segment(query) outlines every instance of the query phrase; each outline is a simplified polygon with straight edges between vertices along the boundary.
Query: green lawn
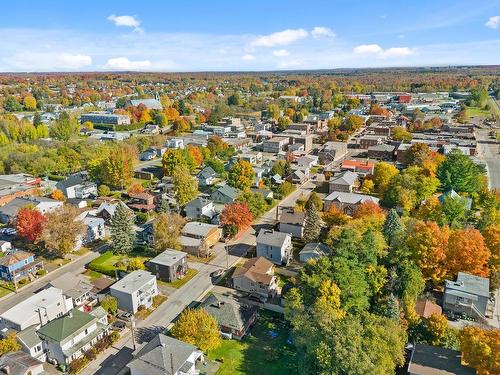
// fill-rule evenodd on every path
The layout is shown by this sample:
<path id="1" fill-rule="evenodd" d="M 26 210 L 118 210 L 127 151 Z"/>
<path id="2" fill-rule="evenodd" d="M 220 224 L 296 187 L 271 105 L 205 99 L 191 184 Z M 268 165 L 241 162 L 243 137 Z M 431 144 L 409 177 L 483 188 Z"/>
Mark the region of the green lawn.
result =
<path id="1" fill-rule="evenodd" d="M 186 273 L 186 274 L 182 279 L 178 279 L 172 282 L 166 282 L 158 280 L 158 282 L 164 285 L 179 289 L 195 276 L 198 272 L 197 270 L 190 268 L 189 268 Z"/>
<path id="2" fill-rule="evenodd" d="M 130 259 L 134 259 L 136 258 L 140 259 L 143 264 L 150 258 L 142 256 L 129 256 L 121 254 L 114 254 L 111 251 L 107 251 L 100 256 L 89 263 L 89 269 L 110 276 L 115 277 L 115 270 L 120 270 L 127 271 L 127 264 Z"/>
<path id="3" fill-rule="evenodd" d="M 89 269 L 84 272 L 83 271 L 83 275 L 87 276 L 91 281 L 98 279 L 104 276 L 106 276 L 105 275 L 95 271 Z"/>
<path id="4" fill-rule="evenodd" d="M 485 118 L 489 116 L 490 115 L 490 111 L 489 110 L 485 110 L 478 107 L 467 107 L 466 110 L 466 115 L 468 118 L 475 117 L 483 117 Z"/>
<path id="5" fill-rule="evenodd" d="M 247 335 L 242 341 L 232 340 L 223 340 L 222 346 L 208 353 L 208 358 L 212 360 L 224 360 L 216 375 L 245 374 L 274 375 L 292 375 L 297 374 L 296 361 L 296 353 L 294 347 L 287 343 L 290 334 L 289 329 L 283 321 L 283 317 L 279 315 L 264 311 L 261 311 L 255 326 L 251 330 L 250 335 Z M 273 338 L 269 335 L 270 331 L 278 333 L 277 337 Z"/>
<path id="6" fill-rule="evenodd" d="M 0 298 L 5 296 L 13 292 L 12 291 L 12 290 L 5 288 L 1 286 L 0 287 Z"/>

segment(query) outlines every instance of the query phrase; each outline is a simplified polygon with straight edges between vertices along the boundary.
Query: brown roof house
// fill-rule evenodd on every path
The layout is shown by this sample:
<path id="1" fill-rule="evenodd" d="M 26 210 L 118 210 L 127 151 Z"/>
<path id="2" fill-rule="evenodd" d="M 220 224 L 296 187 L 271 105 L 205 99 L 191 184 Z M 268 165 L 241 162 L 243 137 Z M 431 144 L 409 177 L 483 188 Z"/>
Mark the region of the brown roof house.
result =
<path id="1" fill-rule="evenodd" d="M 238 290 L 253 294 L 257 294 L 266 298 L 274 296 L 277 292 L 277 276 L 274 275 L 274 265 L 272 262 L 261 256 L 247 260 L 242 267 L 235 268 L 232 278 L 233 287 Z"/>
<path id="2" fill-rule="evenodd" d="M 288 233 L 292 235 L 292 237 L 299 238 L 303 238 L 304 233 L 305 219 L 305 212 L 297 212 L 292 208 L 286 208 L 281 215 L 279 225 L 279 231 L 284 233 Z"/>
<path id="3" fill-rule="evenodd" d="M 442 313 L 442 309 L 440 306 L 433 302 L 427 299 L 421 299 L 416 302 L 415 306 L 415 310 L 418 315 L 423 318 L 429 318 L 431 315 L 436 314 L 440 314 Z"/>

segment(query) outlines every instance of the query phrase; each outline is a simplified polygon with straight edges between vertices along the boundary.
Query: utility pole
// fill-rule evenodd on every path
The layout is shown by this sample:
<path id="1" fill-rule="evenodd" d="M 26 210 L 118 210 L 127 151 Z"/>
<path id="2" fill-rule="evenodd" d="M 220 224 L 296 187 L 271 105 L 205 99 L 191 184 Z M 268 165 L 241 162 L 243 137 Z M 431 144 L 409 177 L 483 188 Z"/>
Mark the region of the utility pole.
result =
<path id="1" fill-rule="evenodd" d="M 133 348 L 135 352 L 136 349 L 135 332 L 135 321 L 134 316 L 132 316 L 131 321 L 131 332 L 133 344 Z"/>

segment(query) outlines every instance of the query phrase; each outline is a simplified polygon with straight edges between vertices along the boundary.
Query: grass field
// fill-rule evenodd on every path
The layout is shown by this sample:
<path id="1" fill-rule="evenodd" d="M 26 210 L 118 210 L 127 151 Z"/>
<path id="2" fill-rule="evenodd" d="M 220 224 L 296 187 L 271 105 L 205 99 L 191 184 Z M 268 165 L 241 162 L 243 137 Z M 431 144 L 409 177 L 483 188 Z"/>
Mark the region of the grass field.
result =
<path id="1" fill-rule="evenodd" d="M 269 375 L 291 375 L 298 374 L 296 366 L 296 355 L 295 348 L 291 345 L 287 343 L 290 334 L 289 329 L 283 321 L 281 316 L 268 312 L 262 311 L 252 331 L 242 341 L 232 340 L 224 340 L 222 345 L 217 349 L 209 352 L 208 357 L 212 360 L 219 360 L 223 361 L 216 375 L 250 374 Z M 273 338 L 270 333 L 277 333 L 277 336 Z"/>
<path id="2" fill-rule="evenodd" d="M 482 109 L 478 107 L 467 107 L 466 110 L 466 114 L 467 118 L 478 117 L 486 118 L 490 116 L 491 112 L 488 110 Z"/>
<path id="3" fill-rule="evenodd" d="M 158 282 L 164 285 L 179 289 L 195 276 L 198 272 L 197 270 L 190 268 L 189 268 L 186 273 L 186 274 L 182 279 L 178 279 L 172 282 L 167 282 L 159 281 L 158 279 Z"/>

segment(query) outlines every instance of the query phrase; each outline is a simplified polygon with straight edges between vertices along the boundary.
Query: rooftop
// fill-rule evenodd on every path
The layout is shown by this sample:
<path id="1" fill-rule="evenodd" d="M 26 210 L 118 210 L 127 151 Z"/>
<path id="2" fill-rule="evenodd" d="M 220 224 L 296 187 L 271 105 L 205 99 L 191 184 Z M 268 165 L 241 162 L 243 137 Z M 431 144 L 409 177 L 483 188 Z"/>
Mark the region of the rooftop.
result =
<path id="1" fill-rule="evenodd" d="M 461 356 L 460 352 L 448 349 L 422 344 L 416 344 L 409 363 L 408 372 L 413 375 L 472 375 L 477 374 L 475 370 L 469 367 L 463 366 L 461 363 Z"/>
<path id="2" fill-rule="evenodd" d="M 445 288 L 447 293 L 450 293 L 450 291 L 464 292 L 480 296 L 489 297 L 489 279 L 469 274 L 463 272 L 459 272 L 456 281 L 452 281 L 448 280 L 445 281 Z"/>
<path id="3" fill-rule="evenodd" d="M 186 253 L 172 249 L 167 249 L 149 261 L 149 263 L 153 263 L 167 266 L 171 266 L 176 264 L 179 260 L 179 259 L 186 258 Z"/>
<path id="4" fill-rule="evenodd" d="M 256 242 L 262 244 L 278 247 L 282 247 L 287 238 L 292 237 L 287 233 L 278 232 L 271 230 L 265 229 L 261 229 L 257 237 Z"/>
<path id="5" fill-rule="evenodd" d="M 115 283 L 111 286 L 111 290 L 115 290 L 123 292 L 127 292 L 132 293 L 142 288 L 146 284 L 156 279 L 154 275 L 147 271 L 143 270 L 137 270 L 130 273 Z"/>
<path id="6" fill-rule="evenodd" d="M 64 341 L 72 336 L 80 330 L 87 326 L 96 319 L 93 315 L 81 311 L 77 309 L 73 309 L 67 315 L 51 321 L 43 326 L 38 330 L 38 334 L 45 338 L 48 338 L 54 341 L 59 342 Z"/>

